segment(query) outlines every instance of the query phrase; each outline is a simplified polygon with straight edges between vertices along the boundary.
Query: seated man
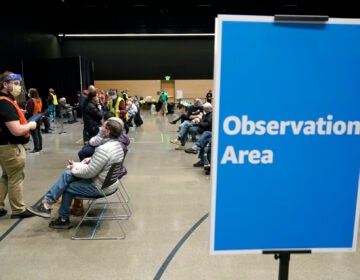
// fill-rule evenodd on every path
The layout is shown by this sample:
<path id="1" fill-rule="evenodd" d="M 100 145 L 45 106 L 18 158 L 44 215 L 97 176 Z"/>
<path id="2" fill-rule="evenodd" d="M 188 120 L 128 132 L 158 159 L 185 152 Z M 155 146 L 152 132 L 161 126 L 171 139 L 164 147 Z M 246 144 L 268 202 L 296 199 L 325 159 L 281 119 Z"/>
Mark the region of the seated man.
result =
<path id="1" fill-rule="evenodd" d="M 71 123 L 76 122 L 75 112 L 70 104 L 66 103 L 66 99 L 67 98 L 63 97 L 59 99 L 59 108 L 61 116 L 68 119 L 68 123 Z"/>
<path id="2" fill-rule="evenodd" d="M 185 150 L 185 145 L 187 137 L 189 133 L 192 135 L 193 141 L 196 141 L 195 135 L 203 133 L 205 131 L 211 131 L 212 129 L 212 105 L 209 103 L 205 103 L 203 107 L 205 112 L 205 114 L 200 113 L 200 115 L 192 115 L 191 121 L 186 121 L 180 126 L 180 130 L 178 134 L 178 138 L 173 140 L 170 140 L 171 143 L 178 145 L 177 150 Z M 200 117 L 201 115 L 201 120 L 199 119 Z"/>
<path id="3" fill-rule="evenodd" d="M 170 124 L 176 124 L 180 119 L 180 123 L 182 123 L 189 118 L 188 117 L 186 114 L 186 113 L 188 109 L 188 104 L 184 105 L 183 104 L 179 104 L 179 105 L 178 109 L 179 108 L 181 112 L 180 116 L 179 116 L 175 119 L 171 121 L 170 120 Z"/>
<path id="4" fill-rule="evenodd" d="M 118 139 L 122 132 L 122 127 L 120 123 L 114 120 L 109 120 L 103 123 L 104 131 L 104 143 L 97 147 L 92 157 L 84 159 L 81 163 L 70 162 L 69 169 L 71 170 L 66 170 L 49 190 L 46 194 L 43 203 L 29 209 L 33 214 L 46 218 L 50 218 L 51 214 L 51 207 L 55 204 L 62 195 L 61 205 L 59 209 L 59 218 L 50 222 L 49 227 L 57 229 L 67 229 L 71 228 L 70 217 L 70 207 L 74 196 L 83 195 L 81 196 L 102 197 L 101 188 L 108 171 L 113 163 L 119 162 L 123 161 L 124 153 Z M 118 181 L 106 189 L 104 193 L 111 193 L 117 188 Z"/>
<path id="5" fill-rule="evenodd" d="M 193 164 L 194 167 L 203 167 L 207 170 L 210 169 L 211 146 L 211 140 L 212 132 L 210 131 L 204 131 L 196 142 L 191 148 L 187 148 L 184 152 L 196 154 L 199 152 L 199 161 Z"/>

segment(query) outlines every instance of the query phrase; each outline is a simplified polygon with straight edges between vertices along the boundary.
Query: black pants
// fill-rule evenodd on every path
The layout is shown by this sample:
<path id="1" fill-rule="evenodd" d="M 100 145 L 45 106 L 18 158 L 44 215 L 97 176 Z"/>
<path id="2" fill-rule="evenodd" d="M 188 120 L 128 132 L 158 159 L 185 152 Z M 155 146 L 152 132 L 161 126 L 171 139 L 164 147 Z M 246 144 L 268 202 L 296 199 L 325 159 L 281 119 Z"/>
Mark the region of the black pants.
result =
<path id="1" fill-rule="evenodd" d="M 34 146 L 34 150 L 37 151 L 43 150 L 42 149 L 42 136 L 40 128 L 41 124 L 40 122 L 37 122 L 37 125 L 35 130 L 31 130 L 31 135 L 33 139 Z"/>

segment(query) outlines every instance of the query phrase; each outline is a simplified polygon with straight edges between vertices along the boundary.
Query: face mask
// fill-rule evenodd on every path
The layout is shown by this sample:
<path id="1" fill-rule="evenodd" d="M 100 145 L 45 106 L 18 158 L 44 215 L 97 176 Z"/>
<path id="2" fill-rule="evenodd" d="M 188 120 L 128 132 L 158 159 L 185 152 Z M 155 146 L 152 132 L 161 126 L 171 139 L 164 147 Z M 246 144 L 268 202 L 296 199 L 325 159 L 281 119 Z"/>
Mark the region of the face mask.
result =
<path id="1" fill-rule="evenodd" d="M 117 95 L 112 95 L 111 98 L 113 100 L 117 99 Z"/>
<path id="2" fill-rule="evenodd" d="M 11 93 L 14 97 L 18 96 L 21 92 L 22 90 L 21 86 L 17 85 L 13 85 L 13 91 L 12 89 Z"/>

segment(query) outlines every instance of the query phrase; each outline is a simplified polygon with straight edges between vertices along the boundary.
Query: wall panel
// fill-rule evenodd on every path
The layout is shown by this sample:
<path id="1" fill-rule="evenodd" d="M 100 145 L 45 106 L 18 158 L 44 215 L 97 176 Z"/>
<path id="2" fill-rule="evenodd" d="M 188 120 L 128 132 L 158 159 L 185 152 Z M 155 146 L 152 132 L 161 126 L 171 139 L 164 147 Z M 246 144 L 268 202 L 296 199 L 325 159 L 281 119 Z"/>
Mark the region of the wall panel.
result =
<path id="1" fill-rule="evenodd" d="M 107 90 L 115 88 L 119 90 L 128 89 L 129 91 L 129 95 L 134 95 L 146 97 L 147 96 L 151 96 L 157 100 L 158 98 L 157 91 L 161 90 L 160 89 L 160 80 L 95 80 L 95 86 L 100 89 Z M 205 96 L 209 89 L 213 89 L 213 79 L 195 79 L 193 80 L 175 80 L 175 90 L 183 90 L 183 98 L 186 99 L 192 100 L 195 98 L 200 98 L 205 101 Z"/>

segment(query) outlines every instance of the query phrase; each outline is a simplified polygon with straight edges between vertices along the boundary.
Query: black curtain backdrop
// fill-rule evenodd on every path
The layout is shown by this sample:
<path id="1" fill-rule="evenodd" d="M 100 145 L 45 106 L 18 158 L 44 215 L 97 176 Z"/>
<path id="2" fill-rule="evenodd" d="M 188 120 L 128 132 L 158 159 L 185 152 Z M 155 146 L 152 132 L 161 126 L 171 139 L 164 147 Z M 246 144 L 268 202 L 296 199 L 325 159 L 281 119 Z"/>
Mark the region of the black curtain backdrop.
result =
<path id="1" fill-rule="evenodd" d="M 213 79 L 214 45 L 214 38 L 210 37 L 203 38 L 130 38 L 98 39 L 64 39 L 61 43 L 62 55 L 68 57 L 80 55 L 94 62 L 94 80 L 146 80 L 163 79 L 165 75 L 170 75 L 172 79 Z"/>
<path id="2" fill-rule="evenodd" d="M 81 71 L 80 70 L 81 76 L 81 91 L 88 88 L 89 85 L 93 85 L 94 83 L 94 64 L 93 62 L 82 57 L 80 57 L 80 61 Z"/>
<path id="3" fill-rule="evenodd" d="M 53 88 L 58 98 L 65 97 L 68 103 L 73 104 L 77 103 L 77 92 L 88 87 L 89 84 L 93 84 L 93 70 L 92 63 L 85 59 L 80 57 L 70 57 L 68 58 L 44 59 L 29 59 L 23 60 L 23 74 L 25 86 L 27 90 L 32 87 L 37 88 L 43 101 L 43 107 L 47 109 L 47 105 L 46 101 L 49 93 L 49 88 Z"/>

